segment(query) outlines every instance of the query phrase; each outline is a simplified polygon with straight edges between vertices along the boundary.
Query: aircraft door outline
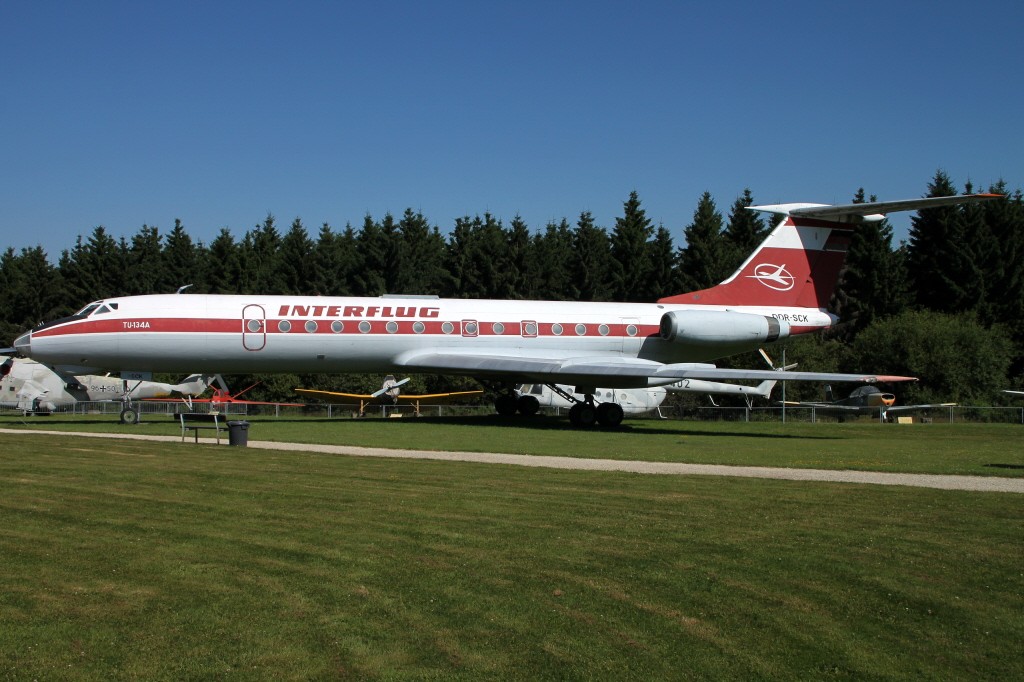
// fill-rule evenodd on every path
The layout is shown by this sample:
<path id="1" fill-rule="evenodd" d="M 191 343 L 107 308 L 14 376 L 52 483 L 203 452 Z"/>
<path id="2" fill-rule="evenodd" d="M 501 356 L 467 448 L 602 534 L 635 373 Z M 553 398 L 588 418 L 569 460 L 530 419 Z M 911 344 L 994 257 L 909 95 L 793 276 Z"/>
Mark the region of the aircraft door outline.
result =
<path id="1" fill-rule="evenodd" d="M 635 354 L 639 352 L 643 342 L 639 332 L 640 326 L 639 318 L 628 318 L 624 317 L 619 319 L 623 331 L 622 338 L 622 352 L 629 354 Z"/>
<path id="2" fill-rule="evenodd" d="M 248 351 L 260 351 L 266 346 L 266 315 L 262 305 L 250 304 L 244 307 L 242 313 L 242 344 L 244 349 Z"/>

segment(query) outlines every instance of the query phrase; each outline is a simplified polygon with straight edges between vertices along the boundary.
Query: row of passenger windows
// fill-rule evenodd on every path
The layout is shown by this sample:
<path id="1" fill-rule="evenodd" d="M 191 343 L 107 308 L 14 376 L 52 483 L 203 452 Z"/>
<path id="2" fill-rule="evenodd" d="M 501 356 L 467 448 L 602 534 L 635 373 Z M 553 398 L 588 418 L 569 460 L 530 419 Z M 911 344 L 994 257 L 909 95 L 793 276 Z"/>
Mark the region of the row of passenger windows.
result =
<path id="1" fill-rule="evenodd" d="M 475 336 L 480 332 L 478 322 L 464 322 L 463 331 L 464 335 Z M 523 336 L 532 337 L 538 335 L 538 325 L 533 322 L 523 324 Z M 249 319 L 246 324 L 247 332 L 258 333 L 262 330 L 262 321 L 255 319 Z M 319 322 L 307 319 L 302 328 L 308 333 L 316 333 L 319 329 Z M 287 333 L 292 331 L 292 323 L 288 320 L 281 320 L 276 323 L 279 332 Z M 499 321 L 491 324 L 492 334 L 499 335 L 505 334 L 505 325 Z M 372 324 L 364 319 L 357 324 L 358 331 L 365 334 L 371 332 Z M 341 320 L 334 320 L 329 329 L 334 333 L 344 332 L 345 326 Z M 399 329 L 398 321 L 388 321 L 385 326 L 386 331 L 391 334 L 397 333 Z M 455 330 L 455 324 L 447 321 L 442 323 L 441 327 L 443 334 L 452 334 Z M 413 333 L 420 334 L 425 331 L 425 324 L 419 320 L 412 324 Z M 552 335 L 559 336 L 565 332 L 562 324 L 556 323 L 551 326 Z M 587 325 L 580 323 L 573 328 L 577 336 L 584 336 L 587 332 Z M 604 337 L 610 333 L 609 325 L 601 324 L 598 328 L 598 333 Z M 626 326 L 626 333 L 630 336 L 637 336 L 638 328 L 631 324 Z"/>

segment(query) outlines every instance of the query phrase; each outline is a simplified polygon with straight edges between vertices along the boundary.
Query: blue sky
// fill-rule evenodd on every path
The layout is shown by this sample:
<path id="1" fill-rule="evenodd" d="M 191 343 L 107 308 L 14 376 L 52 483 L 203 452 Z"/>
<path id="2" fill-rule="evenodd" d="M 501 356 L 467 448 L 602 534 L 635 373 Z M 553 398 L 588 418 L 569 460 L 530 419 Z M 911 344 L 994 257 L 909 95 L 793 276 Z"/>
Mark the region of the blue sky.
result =
<path id="1" fill-rule="evenodd" d="M 313 235 L 325 221 L 337 229 L 412 207 L 447 232 L 457 216 L 491 213 L 507 222 L 519 213 L 533 230 L 588 209 L 600 225 L 611 228 L 631 190 L 637 190 L 650 218 L 670 229 L 678 245 L 702 192 L 711 191 L 723 214 L 747 186 L 760 204 L 790 201 L 847 202 L 859 186 L 885 200 L 920 196 L 939 167 L 959 185 L 970 179 L 981 188 L 1003 178 L 1013 190 L 1024 186 L 1024 95 L 1020 39 L 1024 10 L 1018 2 L 993 1 L 975 10 L 953 2 L 559 2 L 104 2 L 5 2 L 0 5 L 0 228 L 4 248 L 42 245 L 52 259 L 101 224 L 116 237 L 132 237 L 144 223 L 168 231 L 179 217 L 193 238 L 208 242 L 225 226 L 239 238 L 271 212 L 284 230 L 298 216 Z M 898 235 L 910 223 L 894 219 Z"/>

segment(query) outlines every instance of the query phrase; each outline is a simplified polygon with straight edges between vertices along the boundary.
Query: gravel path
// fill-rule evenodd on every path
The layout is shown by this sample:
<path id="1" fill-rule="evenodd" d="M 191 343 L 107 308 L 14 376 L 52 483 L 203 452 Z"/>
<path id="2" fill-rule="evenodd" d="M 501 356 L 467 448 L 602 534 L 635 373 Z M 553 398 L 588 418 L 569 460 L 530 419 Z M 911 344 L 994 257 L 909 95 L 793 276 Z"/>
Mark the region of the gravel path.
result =
<path id="1" fill-rule="evenodd" d="M 636 461 L 449 451 L 400 450 L 351 446 L 307 444 L 249 440 L 248 447 L 260 449 L 314 452 L 354 456 L 458 461 L 546 468 L 625 472 L 646 474 L 731 476 L 737 477 L 891 485 L 989 492 L 1024 493 L 1024 478 L 868 472 L 862 471 L 782 468 Z M 0 433 L 56 435 L 134 440 L 180 442 L 180 437 L 143 435 L 0 429 Z M 200 443 L 215 444 L 215 438 L 201 438 Z"/>

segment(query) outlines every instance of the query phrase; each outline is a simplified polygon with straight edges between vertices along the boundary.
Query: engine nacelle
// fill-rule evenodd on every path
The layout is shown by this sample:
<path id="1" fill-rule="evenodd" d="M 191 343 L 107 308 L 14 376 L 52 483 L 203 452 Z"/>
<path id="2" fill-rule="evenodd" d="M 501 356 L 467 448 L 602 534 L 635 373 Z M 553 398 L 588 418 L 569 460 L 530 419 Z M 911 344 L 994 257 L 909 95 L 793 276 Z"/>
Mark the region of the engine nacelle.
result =
<path id="1" fill-rule="evenodd" d="M 687 310 L 666 312 L 662 317 L 660 324 L 660 337 L 666 341 L 680 344 L 704 347 L 718 346 L 729 347 L 746 347 L 755 348 L 759 345 L 788 338 L 790 334 L 790 324 L 770 316 L 726 311 L 701 311 Z"/>

